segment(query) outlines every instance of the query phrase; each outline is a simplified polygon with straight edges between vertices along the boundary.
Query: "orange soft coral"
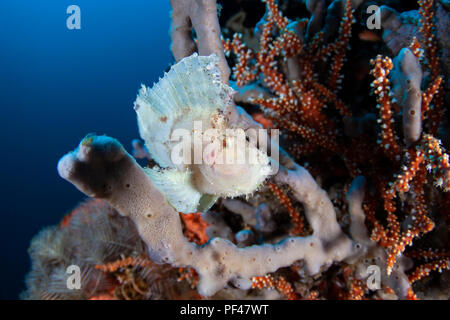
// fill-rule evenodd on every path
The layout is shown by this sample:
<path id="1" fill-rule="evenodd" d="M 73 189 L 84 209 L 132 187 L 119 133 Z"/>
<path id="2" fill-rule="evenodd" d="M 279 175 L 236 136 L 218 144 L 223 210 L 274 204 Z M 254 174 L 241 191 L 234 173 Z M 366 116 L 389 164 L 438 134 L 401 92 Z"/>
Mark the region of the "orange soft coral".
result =
<path id="1" fill-rule="evenodd" d="M 293 235 L 301 235 L 304 230 L 304 222 L 302 217 L 299 213 L 293 206 L 288 196 L 284 193 L 282 189 L 275 184 L 270 182 L 266 184 L 273 193 L 286 208 L 291 218 L 292 223 L 293 227 L 290 232 Z"/>
<path id="2" fill-rule="evenodd" d="M 291 284 L 287 282 L 285 278 L 281 276 L 276 278 L 270 275 L 264 276 L 252 277 L 252 288 L 256 288 L 261 289 L 266 288 L 271 289 L 275 289 L 278 291 L 289 300 L 295 300 L 299 299 L 298 295 L 295 292 Z"/>

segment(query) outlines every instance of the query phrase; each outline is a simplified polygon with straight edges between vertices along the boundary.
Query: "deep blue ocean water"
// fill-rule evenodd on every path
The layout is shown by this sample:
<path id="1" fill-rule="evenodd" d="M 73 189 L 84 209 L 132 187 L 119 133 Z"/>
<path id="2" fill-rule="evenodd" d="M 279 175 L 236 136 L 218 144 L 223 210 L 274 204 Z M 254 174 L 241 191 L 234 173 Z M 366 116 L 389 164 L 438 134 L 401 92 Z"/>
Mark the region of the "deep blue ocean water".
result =
<path id="1" fill-rule="evenodd" d="M 172 61 L 169 45 L 169 0 L 132 0 L 128 1 L 98 0 L 0 0 L 0 145 L 1 149 L 0 164 L 0 299 L 15 299 L 24 288 L 24 277 L 30 266 L 27 250 L 31 238 L 44 226 L 55 224 L 80 201 L 85 198 L 73 186 L 59 177 L 56 170 L 56 164 L 61 156 L 74 148 L 87 133 L 107 134 L 118 139 L 130 150 L 131 139 L 139 137 L 133 103 L 141 83 L 150 85 L 157 80 Z M 73 4 L 81 8 L 81 30 L 70 30 L 66 27 L 67 7 Z"/>

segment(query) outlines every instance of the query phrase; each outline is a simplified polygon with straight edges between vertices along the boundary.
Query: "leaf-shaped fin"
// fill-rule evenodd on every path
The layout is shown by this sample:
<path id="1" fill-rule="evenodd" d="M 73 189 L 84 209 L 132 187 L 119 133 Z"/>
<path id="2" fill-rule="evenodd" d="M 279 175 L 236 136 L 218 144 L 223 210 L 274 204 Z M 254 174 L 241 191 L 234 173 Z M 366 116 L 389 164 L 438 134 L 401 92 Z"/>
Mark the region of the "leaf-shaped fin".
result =
<path id="1" fill-rule="evenodd" d="M 179 171 L 175 169 L 152 169 L 146 168 L 145 171 L 157 188 L 164 193 L 168 201 L 178 212 L 187 213 L 197 212 L 209 209 L 218 198 L 214 196 L 204 195 L 194 188 L 191 182 L 192 172 L 187 170 L 185 171 Z"/>

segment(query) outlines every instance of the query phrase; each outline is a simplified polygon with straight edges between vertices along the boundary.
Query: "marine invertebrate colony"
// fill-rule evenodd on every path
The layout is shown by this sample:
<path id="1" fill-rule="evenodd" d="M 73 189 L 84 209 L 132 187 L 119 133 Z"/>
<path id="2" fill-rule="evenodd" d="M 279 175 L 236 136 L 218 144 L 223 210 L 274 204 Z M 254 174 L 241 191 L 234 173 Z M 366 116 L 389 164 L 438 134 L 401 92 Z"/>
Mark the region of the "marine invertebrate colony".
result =
<path id="1" fill-rule="evenodd" d="M 166 297 L 194 297 L 192 292 L 220 298 L 281 297 L 290 299 L 447 298 L 449 269 L 448 213 L 450 174 L 448 156 L 438 137 L 447 135 L 448 124 L 443 118 L 445 97 L 433 16 L 434 8 L 442 9 L 437 1 L 419 1 L 417 13 L 421 18 L 421 36 L 396 49 L 385 33 L 392 29 L 391 37 L 403 37 L 396 15 L 391 8 L 382 7 L 386 45 L 366 43 L 368 30 L 361 30 L 363 4 L 359 1 L 333 0 L 327 8 L 326 1 L 307 1 L 305 9 L 312 13 L 311 19 L 289 20 L 274 0 L 265 0 L 266 12 L 256 27 L 257 49 L 248 47 L 240 35 L 224 30 L 230 39 L 220 39 L 216 1 L 172 0 L 172 52 L 177 62 L 153 88 L 142 87 L 135 102 L 140 133 L 147 146 L 134 142 L 137 157 L 152 159 L 158 166 L 143 169 L 116 139 L 105 136 L 88 135 L 77 148 L 62 158 L 58 165 L 59 174 L 87 195 L 108 202 L 127 224 L 133 222 L 142 248 L 106 259 L 103 255 L 96 265 L 88 264 L 88 270 L 105 272 L 115 285 L 83 296 L 98 298 L 152 298 L 148 285 L 149 273 L 190 284 L 181 289 L 175 285 Z M 233 144 L 225 135 L 226 129 L 237 128 L 245 130 L 262 127 L 236 102 L 250 110 L 257 109 L 265 124 L 282 128 L 280 159 L 272 159 L 261 147 L 262 142 L 245 141 L 244 153 L 255 153 L 259 161 L 253 164 L 219 163 L 218 158 L 228 154 L 234 160 L 238 155 Z M 175 130 L 196 133 L 196 120 L 203 130 L 213 129 L 200 144 L 208 151 L 202 154 L 205 162 L 174 162 L 173 153 L 177 146 L 171 138 Z M 370 268 L 376 266 L 381 271 L 379 287 L 373 288 L 366 282 Z M 30 289 L 46 283 L 41 276 L 30 276 Z M 31 254 L 43 270 L 33 274 L 52 274 L 45 262 Z M 268 162 L 280 162 L 280 170 L 271 176 Z M 229 71 L 228 63 L 232 66 L 233 90 L 228 84 Z M 351 49 L 354 45 L 368 54 L 360 57 Z M 37 241 L 43 247 L 49 246 L 41 234 Z M 346 59 L 354 59 L 359 68 L 351 68 Z M 347 86 L 352 80 L 358 79 L 358 86 Z M 183 151 L 194 152 L 190 144 Z M 434 281 L 420 281 L 432 275 Z"/>
<path id="2" fill-rule="evenodd" d="M 178 274 L 177 270 L 166 265 L 157 265 L 149 260 L 146 255 L 145 245 L 139 237 L 131 221 L 120 214 L 105 202 L 97 199 L 92 199 L 83 203 L 64 218 L 58 226 L 46 228 L 39 233 L 33 240 L 29 251 L 33 261 L 32 269 L 27 277 L 28 289 L 21 297 L 28 299 L 154 299 L 168 298 L 175 299 L 181 296 L 186 298 L 195 297 L 195 292 L 189 289 L 187 285 L 176 281 Z M 78 265 L 81 271 L 81 289 L 74 290 L 67 287 L 67 268 L 71 265 Z"/>
<path id="3" fill-rule="evenodd" d="M 242 130 L 242 151 L 237 144 L 237 136 L 229 127 L 225 118 L 226 109 L 232 98 L 232 89 L 221 82 L 218 61 L 215 55 L 204 57 L 193 55 L 177 63 L 152 89 L 141 88 L 135 104 L 141 136 L 145 141 L 151 156 L 165 170 L 155 169 L 146 171 L 154 184 L 165 193 L 168 200 L 177 210 L 186 213 L 207 210 L 219 196 L 226 197 L 250 194 L 260 185 L 270 172 L 267 155 L 257 149 L 256 145 L 246 141 Z M 174 154 L 175 144 L 182 145 L 184 152 L 177 163 Z M 255 161 L 238 161 L 240 151 L 244 156 L 253 153 Z M 173 134 L 178 133 L 177 138 L 190 139 L 180 142 L 173 142 Z"/>

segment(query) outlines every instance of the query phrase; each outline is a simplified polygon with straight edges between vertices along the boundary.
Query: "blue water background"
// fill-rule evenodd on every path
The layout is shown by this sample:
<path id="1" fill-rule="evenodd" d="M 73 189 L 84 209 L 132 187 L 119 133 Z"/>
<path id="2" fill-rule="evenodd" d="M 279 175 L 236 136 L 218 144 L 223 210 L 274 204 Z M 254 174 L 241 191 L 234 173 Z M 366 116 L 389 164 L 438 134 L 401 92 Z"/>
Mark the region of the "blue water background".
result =
<path id="1" fill-rule="evenodd" d="M 0 0 L 0 141 L 1 151 L 0 162 L 0 299 L 15 299 L 24 288 L 24 276 L 30 266 L 27 250 L 31 239 L 43 226 L 55 224 L 75 205 L 84 198 L 73 186 L 59 177 L 56 170 L 57 162 L 62 155 L 74 148 L 85 134 L 92 132 L 109 135 L 119 139 L 130 151 L 130 141 L 138 136 L 135 113 L 132 106 L 141 82 L 150 85 L 159 78 L 172 60 L 169 48 L 169 0 L 132 0 L 128 1 L 98 0 Z M 68 30 L 66 26 L 66 9 L 73 3 L 81 8 L 81 30 Z"/>

